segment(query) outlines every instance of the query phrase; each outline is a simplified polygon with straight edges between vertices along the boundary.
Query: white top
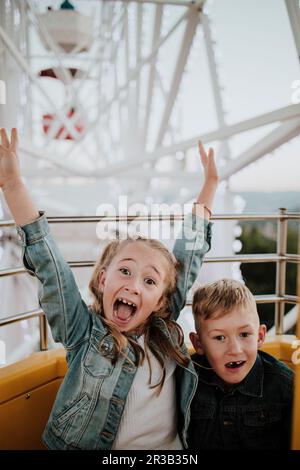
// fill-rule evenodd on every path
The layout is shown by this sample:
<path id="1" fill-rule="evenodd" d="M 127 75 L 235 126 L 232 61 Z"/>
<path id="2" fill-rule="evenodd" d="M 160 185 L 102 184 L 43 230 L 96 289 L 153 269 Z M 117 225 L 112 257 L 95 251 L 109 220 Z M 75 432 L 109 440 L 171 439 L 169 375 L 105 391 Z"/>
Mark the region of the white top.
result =
<path id="1" fill-rule="evenodd" d="M 182 450 L 183 448 L 177 432 L 176 394 L 175 387 L 175 374 L 176 362 L 172 360 L 167 360 L 166 365 L 166 375 L 163 387 L 159 395 L 157 395 L 157 387 L 152 389 L 148 383 L 150 375 L 150 371 L 147 358 L 145 358 L 144 363 L 138 367 L 134 380 L 127 397 L 123 414 L 113 448 L 117 450 Z M 157 384 L 161 378 L 162 370 L 160 365 L 154 356 L 149 350 L 149 357 L 151 364 L 152 376 L 151 385 Z M 138 338 L 138 342 L 143 349 L 144 347 L 144 335 Z"/>

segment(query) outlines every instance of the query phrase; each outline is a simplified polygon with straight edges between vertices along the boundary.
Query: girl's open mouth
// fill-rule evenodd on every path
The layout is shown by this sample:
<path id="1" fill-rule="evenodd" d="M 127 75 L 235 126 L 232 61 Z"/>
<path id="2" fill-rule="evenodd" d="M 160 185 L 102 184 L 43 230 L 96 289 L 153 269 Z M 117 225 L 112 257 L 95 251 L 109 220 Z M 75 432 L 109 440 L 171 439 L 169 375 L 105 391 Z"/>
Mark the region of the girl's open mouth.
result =
<path id="1" fill-rule="evenodd" d="M 122 323 L 126 323 L 130 321 L 130 320 L 134 315 L 137 309 L 137 307 L 134 303 L 122 298 L 118 298 L 114 303 L 113 308 L 113 314 L 116 319 L 120 322 Z"/>
<path id="2" fill-rule="evenodd" d="M 225 367 L 231 369 L 236 369 L 242 367 L 245 363 L 247 361 L 232 361 L 234 362 L 229 362 L 225 364 Z"/>

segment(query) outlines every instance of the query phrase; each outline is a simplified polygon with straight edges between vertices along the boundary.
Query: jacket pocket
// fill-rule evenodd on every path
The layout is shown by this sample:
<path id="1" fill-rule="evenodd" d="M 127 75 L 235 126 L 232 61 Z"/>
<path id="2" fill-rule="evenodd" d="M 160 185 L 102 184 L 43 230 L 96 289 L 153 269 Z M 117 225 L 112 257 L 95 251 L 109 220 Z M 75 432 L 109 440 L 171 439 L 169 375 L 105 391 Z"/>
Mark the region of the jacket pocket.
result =
<path id="1" fill-rule="evenodd" d="M 80 411 L 90 400 L 90 399 L 86 393 L 84 396 L 79 399 L 79 400 L 72 404 L 70 406 L 57 416 L 55 420 L 58 426 L 60 426 L 64 423 L 71 417 Z"/>
<path id="2" fill-rule="evenodd" d="M 109 357 L 110 343 L 105 341 L 99 344 L 94 338 L 90 343 L 88 350 L 84 359 L 83 365 L 86 372 L 91 376 L 97 378 L 103 378 L 107 377 L 112 374 L 113 368 L 112 362 Z"/>
<path id="3" fill-rule="evenodd" d="M 281 449 L 283 444 L 282 441 L 282 429 L 283 411 L 281 407 L 275 407 L 270 409 L 265 408 L 254 410 L 244 412 L 241 425 L 240 434 L 243 440 L 243 448 L 250 449 Z"/>
<path id="4" fill-rule="evenodd" d="M 245 413 L 243 421 L 246 426 L 253 427 L 263 427 L 281 421 L 282 417 L 282 411 L 280 408 L 274 409 L 260 409 L 262 410 L 249 411 Z"/>
<path id="5" fill-rule="evenodd" d="M 53 433 L 67 444 L 71 445 L 76 448 L 80 438 L 85 429 L 89 419 L 90 409 L 92 405 L 92 399 L 86 394 L 70 404 L 60 413 L 53 418 L 52 429 Z"/>

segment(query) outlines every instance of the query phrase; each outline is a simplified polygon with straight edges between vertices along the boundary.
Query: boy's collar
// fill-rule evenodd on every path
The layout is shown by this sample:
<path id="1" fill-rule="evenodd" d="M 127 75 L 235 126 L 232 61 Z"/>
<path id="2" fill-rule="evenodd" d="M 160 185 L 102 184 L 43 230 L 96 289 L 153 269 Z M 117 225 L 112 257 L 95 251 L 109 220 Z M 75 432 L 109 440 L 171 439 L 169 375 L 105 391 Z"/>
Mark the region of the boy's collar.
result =
<path id="1" fill-rule="evenodd" d="M 196 363 L 196 369 L 201 370 L 201 373 L 198 377 L 200 381 L 209 385 L 213 386 L 217 386 L 222 389 L 224 393 L 229 393 L 238 390 L 241 394 L 257 397 L 262 397 L 263 393 L 263 388 L 264 370 L 261 358 L 258 353 L 255 363 L 252 368 L 243 381 L 237 385 L 232 387 L 230 390 L 226 390 L 223 382 L 212 369 L 209 369 L 210 365 L 207 359 L 204 355 L 195 354 L 191 357 L 195 365 Z"/>
<path id="2" fill-rule="evenodd" d="M 257 397 L 262 397 L 263 395 L 264 366 L 258 353 L 256 360 L 252 368 L 245 378 L 236 388 L 242 393 L 246 395 Z"/>

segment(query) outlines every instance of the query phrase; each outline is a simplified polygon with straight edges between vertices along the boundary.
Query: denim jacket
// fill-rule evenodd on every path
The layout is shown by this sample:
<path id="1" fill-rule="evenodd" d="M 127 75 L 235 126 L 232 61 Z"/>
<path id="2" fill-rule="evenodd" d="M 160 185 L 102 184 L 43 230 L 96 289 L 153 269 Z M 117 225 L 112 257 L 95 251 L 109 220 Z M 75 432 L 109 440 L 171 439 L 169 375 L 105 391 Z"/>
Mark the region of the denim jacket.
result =
<path id="1" fill-rule="evenodd" d="M 293 371 L 284 364 L 263 351 L 259 351 L 254 365 L 246 377 L 241 383 L 226 391 L 223 387 L 221 381 L 214 371 L 195 366 L 199 377 L 198 387 L 191 406 L 191 420 L 189 430 L 189 446 L 194 450 L 206 449 L 215 450 L 254 449 L 288 449 L 290 444 L 291 416 L 293 393 Z M 210 365 L 205 357 L 196 354 L 191 357 L 196 363 L 205 367 Z"/>
<path id="2" fill-rule="evenodd" d="M 17 228 L 23 247 L 23 261 L 26 269 L 39 280 L 39 303 L 46 315 L 55 341 L 63 343 L 67 352 L 68 371 L 59 390 L 43 435 L 44 442 L 49 449 L 111 449 L 117 434 L 127 396 L 133 381 L 137 369 L 132 363 L 135 358 L 134 353 L 128 346 L 126 356 L 120 356 L 114 365 L 111 360 L 114 343 L 100 317 L 92 312 L 82 299 L 70 268 L 62 256 L 51 235 L 46 217 L 42 214 L 40 218 L 30 224 Z M 187 292 L 197 277 L 204 255 L 210 248 L 211 224 L 190 213 L 185 219 L 174 247 L 174 254 L 181 267 L 176 291 L 171 300 L 172 319 L 176 320 L 185 304 Z M 187 367 L 177 365 L 175 373 L 178 415 L 178 431 L 184 447 L 187 447 L 187 431 L 190 415 L 190 404 L 197 386 L 197 375 L 190 359 Z M 156 318 L 163 332 L 168 336 L 168 332 L 164 319 Z M 183 345 L 180 350 L 188 357 L 187 348 Z"/>

